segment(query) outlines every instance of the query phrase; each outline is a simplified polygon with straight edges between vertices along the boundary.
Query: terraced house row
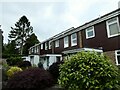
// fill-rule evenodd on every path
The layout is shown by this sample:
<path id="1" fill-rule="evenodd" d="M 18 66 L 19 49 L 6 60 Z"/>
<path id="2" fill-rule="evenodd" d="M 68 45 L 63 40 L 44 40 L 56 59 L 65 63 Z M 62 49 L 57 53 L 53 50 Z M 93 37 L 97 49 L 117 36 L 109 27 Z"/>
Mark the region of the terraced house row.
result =
<path id="1" fill-rule="evenodd" d="M 36 45 L 30 48 L 29 51 L 30 61 L 33 63 L 43 62 L 44 68 L 47 68 L 54 62 L 62 60 L 64 57 L 65 56 L 69 55 L 82 51 L 82 50 L 87 51 L 91 51 L 93 50 L 99 53 L 103 52 L 104 53 L 109 56 L 116 65 L 120 65 L 120 10 L 118 7 L 118 9 L 107 14 L 96 19 L 86 23 L 80 26 L 75 28 L 73 27 L 58 34 Z"/>

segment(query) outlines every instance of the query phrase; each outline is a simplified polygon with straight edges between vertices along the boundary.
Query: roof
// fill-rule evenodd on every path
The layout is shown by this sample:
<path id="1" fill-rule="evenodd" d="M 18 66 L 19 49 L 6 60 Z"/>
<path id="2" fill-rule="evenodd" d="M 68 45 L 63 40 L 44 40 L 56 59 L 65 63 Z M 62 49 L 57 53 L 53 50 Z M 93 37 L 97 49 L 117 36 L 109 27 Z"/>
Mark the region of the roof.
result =
<path id="1" fill-rule="evenodd" d="M 107 20 L 113 17 L 115 17 L 119 15 L 120 15 L 120 8 L 117 9 L 109 13 L 95 19 L 91 21 L 87 22 L 84 24 L 80 26 L 75 28 L 73 27 L 62 32 L 58 34 L 57 34 L 49 39 L 46 40 L 40 43 L 43 43 L 50 40 L 54 41 L 64 37 L 73 33 L 75 33 L 79 31 L 83 30 L 89 27 L 99 23 Z"/>
<path id="2" fill-rule="evenodd" d="M 51 37 L 40 43 L 41 44 L 48 41 L 54 41 L 64 37 L 68 35 L 72 35 L 70 34 L 75 33 L 77 32 L 85 29 L 89 27 L 99 23 L 105 21 L 109 19 L 117 16 L 120 15 L 120 8 L 117 9 L 109 13 L 95 19 L 80 26 L 75 28 L 73 27 L 64 31 L 60 33 L 55 35 L 56 36 Z M 34 46 L 33 45 L 33 47 L 34 47 Z"/>

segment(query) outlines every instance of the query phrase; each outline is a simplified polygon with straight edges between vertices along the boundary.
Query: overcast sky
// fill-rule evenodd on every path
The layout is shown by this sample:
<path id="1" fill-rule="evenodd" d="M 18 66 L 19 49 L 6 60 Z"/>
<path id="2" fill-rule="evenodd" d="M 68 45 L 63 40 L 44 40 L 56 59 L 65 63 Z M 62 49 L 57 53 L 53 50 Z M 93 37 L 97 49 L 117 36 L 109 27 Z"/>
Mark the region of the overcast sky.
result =
<path id="1" fill-rule="evenodd" d="M 0 0 L 0 24 L 3 26 L 1 27 L 4 32 L 3 34 L 4 36 L 4 43 L 7 43 L 8 41 L 8 33 L 9 33 L 11 29 L 10 27 L 14 27 L 14 25 L 19 19 L 21 17 L 24 15 L 28 18 L 31 23 L 31 26 L 33 26 L 33 30 L 34 32 L 37 36 L 40 42 L 41 42 L 59 33 L 72 27 L 76 27 L 75 28 L 98 17 L 108 13 L 117 9 L 118 7 L 118 1 L 120 1 L 120 0 L 32 0 L 19 0 L 21 1 L 15 0 Z"/>

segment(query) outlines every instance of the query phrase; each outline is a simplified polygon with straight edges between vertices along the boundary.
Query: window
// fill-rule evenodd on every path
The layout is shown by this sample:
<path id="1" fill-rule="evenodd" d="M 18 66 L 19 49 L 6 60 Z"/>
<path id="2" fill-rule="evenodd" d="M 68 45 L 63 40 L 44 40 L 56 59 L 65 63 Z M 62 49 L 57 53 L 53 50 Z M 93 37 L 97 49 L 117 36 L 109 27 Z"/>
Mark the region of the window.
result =
<path id="1" fill-rule="evenodd" d="M 52 45 L 51 46 L 51 41 L 49 41 L 49 49 L 51 49 Z"/>
<path id="2" fill-rule="evenodd" d="M 120 29 L 118 19 L 116 16 L 115 18 L 113 18 L 107 21 L 106 23 L 107 27 L 107 31 L 108 37 L 113 37 L 119 35 L 120 30 L 119 27 Z"/>
<path id="3" fill-rule="evenodd" d="M 43 44 L 41 44 L 41 49 L 43 49 Z"/>
<path id="4" fill-rule="evenodd" d="M 68 37 L 67 35 L 64 39 L 64 48 L 68 47 Z"/>
<path id="5" fill-rule="evenodd" d="M 35 52 L 34 53 L 38 52 L 37 51 L 37 47 L 34 47 Z"/>
<path id="6" fill-rule="evenodd" d="M 59 47 L 59 40 L 58 40 L 56 41 L 55 42 L 55 47 Z"/>
<path id="7" fill-rule="evenodd" d="M 29 50 L 29 54 L 31 54 L 31 50 Z"/>
<path id="8" fill-rule="evenodd" d="M 116 50 L 115 52 L 116 58 L 116 64 L 119 65 L 120 65 L 120 50 Z"/>
<path id="9" fill-rule="evenodd" d="M 71 46 L 73 46 L 77 45 L 77 34 L 75 33 L 71 35 Z"/>
<path id="10" fill-rule="evenodd" d="M 47 42 L 45 44 L 45 50 L 47 50 L 48 49 Z"/>
<path id="11" fill-rule="evenodd" d="M 93 26 L 86 29 L 86 39 L 90 38 L 95 37 L 94 27 Z"/>
<path id="12" fill-rule="evenodd" d="M 39 46 L 35 47 L 37 48 L 37 54 L 39 51 Z"/>
<path id="13" fill-rule="evenodd" d="M 34 49 L 32 47 L 32 53 L 34 53 Z"/>
<path id="14" fill-rule="evenodd" d="M 56 56 L 56 62 L 60 62 L 61 57 L 60 56 Z"/>

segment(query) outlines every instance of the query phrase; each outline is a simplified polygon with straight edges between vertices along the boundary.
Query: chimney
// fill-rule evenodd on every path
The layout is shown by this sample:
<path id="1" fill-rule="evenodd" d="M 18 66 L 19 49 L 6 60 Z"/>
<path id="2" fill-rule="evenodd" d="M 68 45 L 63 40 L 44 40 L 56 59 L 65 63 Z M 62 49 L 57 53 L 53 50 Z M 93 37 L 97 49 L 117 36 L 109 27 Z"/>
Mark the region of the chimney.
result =
<path id="1" fill-rule="evenodd" d="M 120 8 L 120 0 L 118 3 L 118 8 Z"/>

